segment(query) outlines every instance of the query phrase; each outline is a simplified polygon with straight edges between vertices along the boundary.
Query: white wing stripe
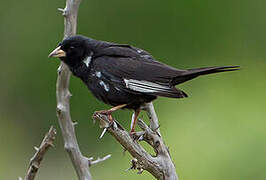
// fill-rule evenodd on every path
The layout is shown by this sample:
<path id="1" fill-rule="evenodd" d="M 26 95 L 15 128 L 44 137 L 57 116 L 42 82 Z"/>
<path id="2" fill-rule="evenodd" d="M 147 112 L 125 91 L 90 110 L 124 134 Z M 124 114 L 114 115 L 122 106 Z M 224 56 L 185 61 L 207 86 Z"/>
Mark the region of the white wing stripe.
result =
<path id="1" fill-rule="evenodd" d="M 150 88 L 155 89 L 167 90 L 171 89 L 170 88 L 163 86 L 164 87 L 152 86 L 148 84 L 144 84 L 134 83 L 130 83 L 128 84 L 139 86 Z"/>
<path id="2" fill-rule="evenodd" d="M 169 87 L 165 86 L 155 83 L 143 80 L 138 80 L 130 79 L 126 80 L 128 79 L 123 79 L 125 80 L 130 84 L 137 84 L 141 85 L 148 86 L 161 89 L 172 89 Z"/>
<path id="3" fill-rule="evenodd" d="M 147 89 L 148 90 L 161 91 L 165 92 L 169 92 L 170 89 L 162 89 L 154 87 L 142 85 L 136 84 L 129 84 L 129 88 L 131 86 Z"/>
<path id="4" fill-rule="evenodd" d="M 129 89 L 140 92 L 146 93 L 150 93 L 157 92 L 156 90 L 152 90 L 148 89 L 135 86 L 129 86 Z"/>
<path id="5" fill-rule="evenodd" d="M 130 89 L 135 91 L 147 93 L 160 92 L 167 92 L 171 93 L 171 88 L 166 86 L 162 86 L 162 85 L 147 81 L 142 81 L 130 79 L 124 79 L 124 81 L 126 85 L 126 87 Z"/>

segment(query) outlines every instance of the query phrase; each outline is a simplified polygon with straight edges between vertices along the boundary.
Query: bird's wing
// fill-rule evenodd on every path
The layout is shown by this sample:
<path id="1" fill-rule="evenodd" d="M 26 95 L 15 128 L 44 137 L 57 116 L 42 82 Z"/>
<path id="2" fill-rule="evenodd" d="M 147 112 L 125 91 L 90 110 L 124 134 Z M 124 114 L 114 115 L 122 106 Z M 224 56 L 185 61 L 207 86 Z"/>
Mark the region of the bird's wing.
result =
<path id="1" fill-rule="evenodd" d="M 103 72 L 100 72 L 107 75 L 112 83 L 116 83 L 124 88 L 124 89 L 133 93 L 139 93 L 158 96 L 172 97 L 177 98 L 187 97 L 187 95 L 182 91 L 170 85 L 172 78 L 176 76 L 179 71 L 169 66 L 160 63 L 152 59 L 146 57 L 142 57 L 132 50 L 126 48 L 127 51 L 124 50 L 122 46 L 111 50 L 102 51 L 101 55 L 99 54 L 93 57 L 93 66 L 91 67 Z"/>
<path id="2" fill-rule="evenodd" d="M 138 48 L 125 44 L 111 44 L 105 48 L 101 48 L 93 55 L 93 59 L 96 59 L 105 56 L 105 58 L 114 58 L 118 61 L 113 61 L 113 63 L 119 65 L 122 69 L 117 70 L 120 72 L 126 70 L 125 74 L 129 74 L 138 80 L 145 80 L 161 84 L 161 83 L 169 85 L 169 81 L 187 71 L 185 70 L 180 70 L 167 65 L 155 60 L 148 52 Z"/>
<path id="3" fill-rule="evenodd" d="M 99 51 L 96 51 L 93 58 L 98 65 L 108 73 L 113 76 L 119 79 L 120 83 L 125 87 L 125 90 L 129 90 L 136 93 L 137 92 L 159 96 L 174 97 L 180 98 L 188 96 L 184 92 L 174 87 L 176 85 L 195 78 L 201 75 L 211 74 L 214 73 L 221 72 L 238 70 L 238 66 L 211 67 L 191 69 L 183 70 L 177 69 L 167 65 L 155 60 L 149 53 L 141 49 L 128 45 L 122 45 L 110 43 L 103 48 L 99 48 Z"/>

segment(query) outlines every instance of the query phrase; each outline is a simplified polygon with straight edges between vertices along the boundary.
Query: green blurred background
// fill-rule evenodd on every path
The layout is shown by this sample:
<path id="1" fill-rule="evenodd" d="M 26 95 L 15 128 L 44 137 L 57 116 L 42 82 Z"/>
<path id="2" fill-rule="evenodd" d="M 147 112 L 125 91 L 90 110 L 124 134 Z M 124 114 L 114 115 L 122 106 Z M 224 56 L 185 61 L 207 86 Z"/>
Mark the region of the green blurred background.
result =
<path id="1" fill-rule="evenodd" d="M 241 65 L 242 71 L 206 76 L 186 83 L 180 86 L 191 97 L 181 100 L 161 98 L 154 103 L 159 117 L 162 132 L 165 142 L 169 146 L 180 180 L 233 180 L 266 179 L 266 81 L 266 35 L 266 0 L 246 0 L 189 0 L 170 0 L 166 1 L 152 0 L 137 0 L 133 1 L 115 0 L 82 0 L 78 21 L 78 33 L 97 39 L 122 43 L 128 43 L 146 50 L 153 54 L 156 59 L 178 68 L 189 68 L 220 65 Z M 56 147 L 47 153 L 36 179 L 41 180 L 53 179 L 60 180 L 68 180 L 77 179 L 68 157 L 63 148 L 62 139 L 55 113 L 55 85 L 59 60 L 46 58 L 48 54 L 62 38 L 63 30 L 63 18 L 57 10 L 58 7 L 64 7 L 65 1 L 10 0 L 1 2 L 0 11 L 0 52 L 1 56 L 0 85 L 0 179 L 13 179 L 25 175 L 29 160 L 34 152 L 33 146 L 37 146 L 51 125 L 55 125 L 59 133 L 55 143 Z M 71 102 L 72 119 L 78 121 L 76 132 L 82 152 L 87 156 L 97 157 L 112 153 L 112 158 L 91 168 L 91 172 L 95 180 L 108 179 L 152 179 L 148 172 L 138 175 L 134 171 L 124 172 L 129 166 L 130 154 L 123 155 L 121 146 L 107 133 L 102 140 L 98 138 L 101 132 L 97 124 L 93 124 L 91 118 L 93 111 L 109 107 L 93 98 L 79 79 L 71 77 L 71 89 L 73 95 Z M 131 111 L 119 111 L 114 116 L 129 130 Z"/>

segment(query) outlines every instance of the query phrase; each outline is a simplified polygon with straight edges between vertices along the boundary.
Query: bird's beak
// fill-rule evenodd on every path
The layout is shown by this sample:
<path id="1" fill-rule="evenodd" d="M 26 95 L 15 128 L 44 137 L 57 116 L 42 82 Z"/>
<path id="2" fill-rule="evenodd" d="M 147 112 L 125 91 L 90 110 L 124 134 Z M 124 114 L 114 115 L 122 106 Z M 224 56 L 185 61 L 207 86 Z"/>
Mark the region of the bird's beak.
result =
<path id="1" fill-rule="evenodd" d="M 64 52 L 61 48 L 61 46 L 58 47 L 51 52 L 48 57 L 66 57 L 66 55 L 65 50 Z"/>

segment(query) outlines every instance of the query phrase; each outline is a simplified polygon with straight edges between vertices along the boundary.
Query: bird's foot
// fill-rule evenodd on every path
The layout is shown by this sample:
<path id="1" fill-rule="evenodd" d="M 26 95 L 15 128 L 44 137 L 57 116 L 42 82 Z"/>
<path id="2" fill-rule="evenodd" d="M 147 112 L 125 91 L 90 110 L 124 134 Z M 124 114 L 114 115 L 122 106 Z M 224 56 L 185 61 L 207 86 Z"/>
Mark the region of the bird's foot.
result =
<path id="1" fill-rule="evenodd" d="M 105 113 L 107 112 L 100 111 L 96 111 L 96 113 L 95 111 L 93 115 L 93 119 L 95 122 L 95 117 L 96 117 L 105 121 L 99 121 L 101 122 L 100 125 L 101 128 L 108 128 L 113 126 L 114 125 L 114 121 L 111 115 L 112 114 Z"/>
<path id="2" fill-rule="evenodd" d="M 106 110 L 102 110 L 94 112 L 97 114 L 106 115 L 107 116 L 109 121 L 110 121 L 110 124 L 113 124 L 113 120 L 112 113 L 114 111 Z"/>
<path id="3" fill-rule="evenodd" d="M 109 115 L 104 113 L 106 112 L 98 111 L 93 114 L 93 119 L 95 122 L 95 118 L 101 119 L 100 122 L 100 128 L 104 129 L 103 130 L 100 136 L 100 140 L 102 138 L 107 131 L 108 128 L 116 126 L 116 123 L 112 120 L 111 122 L 110 119 L 108 116 Z"/>

